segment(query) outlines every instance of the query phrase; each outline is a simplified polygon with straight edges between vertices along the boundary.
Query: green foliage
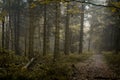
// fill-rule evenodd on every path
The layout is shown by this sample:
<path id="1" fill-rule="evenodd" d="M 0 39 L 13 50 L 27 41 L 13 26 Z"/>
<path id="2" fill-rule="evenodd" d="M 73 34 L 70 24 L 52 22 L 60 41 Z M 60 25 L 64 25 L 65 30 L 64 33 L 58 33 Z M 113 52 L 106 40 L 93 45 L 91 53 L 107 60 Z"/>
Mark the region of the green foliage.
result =
<path id="1" fill-rule="evenodd" d="M 114 13 L 118 12 L 118 9 L 117 8 L 120 8 L 120 1 L 113 1 L 111 3 L 113 6 L 115 6 L 115 7 L 111 7 L 111 10 Z M 116 8 L 116 7 L 118 7 Z"/>
<path id="2" fill-rule="evenodd" d="M 0 51 L 1 56 L 0 54 L 0 80 L 2 79 L 6 79 L 17 80 L 15 79 L 11 79 L 13 75 L 17 75 L 20 71 L 21 67 L 25 64 L 26 61 L 27 63 L 27 59 L 26 58 L 22 56 L 18 56 L 14 54 L 14 52 L 2 49 Z"/>
<path id="3" fill-rule="evenodd" d="M 80 54 L 74 53 L 72 54 L 71 54 L 67 56 L 61 56 L 61 57 L 59 61 L 61 61 L 63 63 L 68 63 L 73 64 L 84 61 L 85 60 L 89 58 L 92 54 L 93 53 L 84 53 Z"/>
<path id="4" fill-rule="evenodd" d="M 47 64 L 43 64 L 39 66 L 41 70 L 41 74 L 39 75 L 39 79 L 44 80 L 68 80 L 71 72 L 70 73 L 71 69 L 71 68 L 67 66 L 69 65 L 65 65 L 61 63 L 57 64 L 59 63 L 54 63 L 52 64 L 47 65 L 49 64 L 45 65 Z"/>
<path id="5" fill-rule="evenodd" d="M 22 67 L 26 65 L 28 61 L 27 59 L 22 56 L 20 56 L 14 55 L 14 52 L 10 52 L 6 50 L 0 50 L 0 55 L 1 53 L 0 60 L 0 80 L 57 80 L 55 79 L 60 80 L 68 80 L 70 71 L 70 68 L 68 68 L 68 65 L 65 65 L 61 63 L 58 64 L 56 63 L 53 64 L 52 58 L 51 55 L 45 56 L 47 57 L 42 57 L 40 58 L 41 60 L 40 64 L 37 60 L 36 64 L 37 65 L 35 65 L 31 68 L 30 69 L 22 70 Z"/>
<path id="6" fill-rule="evenodd" d="M 104 52 L 105 59 L 106 59 L 108 63 L 115 72 L 120 76 L 120 54 L 114 54 L 111 52 L 106 52 L 105 54 Z"/>
<path id="7" fill-rule="evenodd" d="M 18 56 L 14 54 L 14 52 L 1 49 L 0 52 L 1 56 L 0 57 L 0 80 L 69 80 L 72 74 L 72 69 L 71 65 L 76 63 L 87 59 L 91 54 L 87 53 L 78 55 L 79 54 L 73 54 L 66 56 L 62 54 L 59 59 L 58 58 L 56 62 L 53 62 L 53 55 L 51 54 L 48 55 L 43 57 L 44 56 L 39 56 L 39 57 L 34 63 L 34 65 L 27 69 L 23 69 L 23 68 L 29 61 L 23 56 Z"/>

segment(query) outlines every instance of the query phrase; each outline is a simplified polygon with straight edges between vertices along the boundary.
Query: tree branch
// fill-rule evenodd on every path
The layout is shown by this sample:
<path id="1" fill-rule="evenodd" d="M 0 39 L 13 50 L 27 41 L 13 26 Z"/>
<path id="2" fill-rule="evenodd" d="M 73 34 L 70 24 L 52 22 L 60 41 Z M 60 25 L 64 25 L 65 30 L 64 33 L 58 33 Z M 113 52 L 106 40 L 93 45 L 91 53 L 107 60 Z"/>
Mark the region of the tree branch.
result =
<path id="1" fill-rule="evenodd" d="M 111 4 L 112 5 L 106 5 L 98 4 L 86 1 L 73 0 L 71 1 L 73 1 L 81 3 L 90 4 L 95 6 L 108 7 L 119 9 L 120 9 L 120 7 L 116 6 Z M 69 0 L 65 0 L 65 2 L 72 2 Z"/>

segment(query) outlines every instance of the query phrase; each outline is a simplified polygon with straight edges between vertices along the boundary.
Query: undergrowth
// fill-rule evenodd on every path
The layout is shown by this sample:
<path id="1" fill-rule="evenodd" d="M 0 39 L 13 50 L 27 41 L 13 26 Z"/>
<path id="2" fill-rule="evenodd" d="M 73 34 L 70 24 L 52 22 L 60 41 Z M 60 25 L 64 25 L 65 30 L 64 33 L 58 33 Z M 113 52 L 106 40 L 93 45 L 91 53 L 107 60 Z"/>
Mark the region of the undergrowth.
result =
<path id="1" fill-rule="evenodd" d="M 116 54 L 111 52 L 108 52 L 104 53 L 105 58 L 108 64 L 109 66 L 110 64 L 111 69 L 114 70 L 115 73 L 119 76 L 120 76 L 120 54 Z"/>
<path id="2" fill-rule="evenodd" d="M 13 53 L 15 52 L 12 52 L 4 50 L 0 50 L 0 55 L 1 53 L 0 60 L 0 80 L 69 80 L 71 78 L 72 74 L 72 69 L 71 65 L 76 63 L 79 62 L 86 60 L 91 54 L 87 53 L 81 54 L 80 55 L 76 54 L 71 54 L 67 56 L 63 55 L 60 56 L 59 59 L 56 60 L 56 62 L 53 62 L 53 57 L 52 55 L 48 55 L 44 57 L 41 56 L 37 59 L 36 60 L 31 66 L 31 67 L 26 69 L 25 67 L 25 69 L 23 68 L 29 61 L 26 57 L 22 56 L 18 56 Z"/>
<path id="3" fill-rule="evenodd" d="M 93 53 L 84 53 L 80 54 L 75 53 L 71 54 L 67 55 L 68 56 L 62 55 L 60 58 L 60 62 L 66 63 L 75 64 L 83 61 L 89 58 L 92 54 Z"/>

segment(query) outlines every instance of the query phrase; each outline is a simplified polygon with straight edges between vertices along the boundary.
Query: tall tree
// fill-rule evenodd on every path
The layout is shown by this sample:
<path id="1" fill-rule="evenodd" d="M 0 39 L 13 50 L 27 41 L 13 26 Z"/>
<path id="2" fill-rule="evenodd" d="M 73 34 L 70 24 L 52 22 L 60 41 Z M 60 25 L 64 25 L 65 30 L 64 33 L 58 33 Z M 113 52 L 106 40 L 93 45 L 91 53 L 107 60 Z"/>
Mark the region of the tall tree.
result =
<path id="1" fill-rule="evenodd" d="M 60 37 L 59 38 L 60 34 L 60 31 L 59 33 L 60 29 L 60 5 L 59 1 L 56 1 L 55 8 L 56 12 L 55 10 L 55 37 L 54 50 L 54 61 L 58 58 L 59 54 L 59 43 L 60 39 L 59 41 Z"/>
<path id="2" fill-rule="evenodd" d="M 5 31 L 4 33 L 5 27 L 5 21 L 3 16 L 2 23 L 2 49 L 4 49 L 4 45 L 5 41 L 4 43 L 5 37 L 4 39 L 5 35 L 4 37 L 5 33 L 4 35 Z"/>
<path id="3" fill-rule="evenodd" d="M 67 55 L 69 54 L 70 42 L 70 34 L 69 23 L 70 19 L 69 6 L 70 3 L 67 3 L 66 15 L 66 19 L 65 32 L 65 42 L 64 49 L 65 47 L 64 54 Z"/>
<path id="4" fill-rule="evenodd" d="M 20 39 L 20 0 L 16 0 L 18 1 L 15 1 L 15 5 L 16 7 L 14 15 L 15 13 L 15 27 L 14 25 L 15 31 L 14 29 L 15 41 L 14 39 L 15 43 L 14 42 L 15 46 L 15 53 L 19 55 L 21 54 L 20 51 L 20 47 L 19 43 Z"/>
<path id="5" fill-rule="evenodd" d="M 45 56 L 47 52 L 47 12 L 46 11 L 47 7 L 45 2 L 44 7 L 44 30 L 43 43 L 43 55 Z"/>
<path id="6" fill-rule="evenodd" d="M 83 2 L 81 5 L 81 14 L 80 14 L 81 16 L 81 20 L 80 25 L 81 23 L 80 30 L 80 35 L 79 48 L 79 53 L 82 53 L 83 51 L 83 34 L 84 30 L 83 32 L 84 28 L 83 30 L 84 26 L 84 9 L 85 7 Z"/>
<path id="7" fill-rule="evenodd" d="M 5 5 L 6 1 L 4 0 L 3 1 L 4 8 L 3 6 L 1 14 L 2 20 L 2 49 L 6 48 L 5 47 L 5 15 L 3 15 L 5 10 Z"/>
<path id="8" fill-rule="evenodd" d="M 33 56 L 34 58 L 34 37 L 35 25 L 34 27 L 35 20 L 34 22 L 32 21 L 36 19 L 33 18 L 35 18 L 34 15 L 35 15 L 33 11 L 34 10 L 33 6 L 32 8 L 33 0 L 29 0 L 28 5 L 29 3 L 29 40 L 28 53 L 28 57 L 30 60 Z"/>

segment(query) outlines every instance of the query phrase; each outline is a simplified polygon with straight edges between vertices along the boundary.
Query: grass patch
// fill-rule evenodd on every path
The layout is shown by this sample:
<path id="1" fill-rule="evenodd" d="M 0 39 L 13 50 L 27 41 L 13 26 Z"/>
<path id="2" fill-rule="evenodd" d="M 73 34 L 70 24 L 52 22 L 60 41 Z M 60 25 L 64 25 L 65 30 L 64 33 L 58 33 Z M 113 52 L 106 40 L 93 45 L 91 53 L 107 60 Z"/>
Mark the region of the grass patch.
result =
<path id="1" fill-rule="evenodd" d="M 79 54 L 73 53 L 75 54 L 66 55 L 68 56 L 63 55 L 61 56 L 59 61 L 66 63 L 75 64 L 86 60 L 93 54 L 91 53 L 85 53 Z"/>
<path id="2" fill-rule="evenodd" d="M 111 69 L 115 71 L 115 74 L 116 72 L 119 77 L 120 75 L 120 54 L 114 54 L 111 52 L 106 52 L 104 53 L 105 59 L 107 62 L 109 66 L 110 64 Z"/>

